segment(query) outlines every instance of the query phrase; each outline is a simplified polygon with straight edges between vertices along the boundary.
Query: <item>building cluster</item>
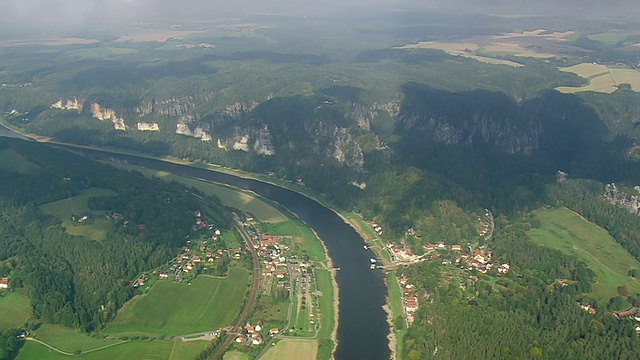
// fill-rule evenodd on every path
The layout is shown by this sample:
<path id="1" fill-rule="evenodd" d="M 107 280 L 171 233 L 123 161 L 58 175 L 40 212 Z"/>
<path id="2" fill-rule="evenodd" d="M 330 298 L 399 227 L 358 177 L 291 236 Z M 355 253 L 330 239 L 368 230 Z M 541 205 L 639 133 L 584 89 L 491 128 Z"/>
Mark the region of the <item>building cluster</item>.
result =
<path id="1" fill-rule="evenodd" d="M 393 244 L 387 242 L 387 248 L 392 256 L 392 260 L 400 262 L 410 262 L 415 261 L 419 258 L 408 249 L 400 249 Z"/>
<path id="2" fill-rule="evenodd" d="M 399 282 L 402 289 L 402 300 L 405 314 L 408 325 L 411 325 L 414 321 L 414 316 L 419 307 L 418 298 L 414 293 L 415 289 L 415 285 L 409 282 L 406 277 L 402 277 Z"/>
<path id="3" fill-rule="evenodd" d="M 374 221 L 370 223 L 374 231 L 380 236 L 383 234 L 383 230 L 381 226 L 379 225 Z"/>
<path id="4" fill-rule="evenodd" d="M 440 241 L 438 244 L 427 244 L 422 246 L 428 254 L 434 252 L 430 255 L 432 259 L 438 259 L 442 256 L 439 252 L 435 253 L 436 250 L 445 251 L 450 250 L 461 254 L 455 256 L 455 263 L 462 268 L 469 270 L 476 270 L 484 274 L 485 274 L 494 267 L 494 263 L 492 261 L 492 252 L 490 251 L 485 252 L 479 249 L 475 249 L 471 255 L 468 253 L 462 251 L 462 246 L 457 244 L 449 246 Z M 497 270 L 498 274 L 507 274 L 510 269 L 510 265 L 506 263 L 498 265 Z M 442 265 L 448 265 L 453 263 L 452 259 L 446 258 L 442 260 Z"/>
<path id="5" fill-rule="evenodd" d="M 246 346 L 257 345 L 261 345 L 263 341 L 260 331 L 262 331 L 262 325 L 263 325 L 262 321 L 258 321 L 254 327 L 248 321 L 244 327 L 244 333 L 239 335 L 236 339 L 236 342 Z"/>

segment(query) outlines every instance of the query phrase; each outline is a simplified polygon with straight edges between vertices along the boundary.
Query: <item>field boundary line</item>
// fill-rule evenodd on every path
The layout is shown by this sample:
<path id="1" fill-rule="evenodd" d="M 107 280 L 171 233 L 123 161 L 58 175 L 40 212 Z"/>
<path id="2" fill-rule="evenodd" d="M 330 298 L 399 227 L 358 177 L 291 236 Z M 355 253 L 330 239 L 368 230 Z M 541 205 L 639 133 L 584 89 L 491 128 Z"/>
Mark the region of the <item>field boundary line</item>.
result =
<path id="1" fill-rule="evenodd" d="M 28 341 L 33 341 L 61 354 L 68 356 L 76 356 L 76 354 L 67 352 L 57 348 L 42 341 L 38 339 L 28 337 L 24 339 Z M 123 340 L 123 341 L 111 344 L 110 344 L 100 347 L 80 352 L 80 354 L 84 354 L 93 352 L 101 350 L 125 343 L 129 342 L 129 340 Z"/>

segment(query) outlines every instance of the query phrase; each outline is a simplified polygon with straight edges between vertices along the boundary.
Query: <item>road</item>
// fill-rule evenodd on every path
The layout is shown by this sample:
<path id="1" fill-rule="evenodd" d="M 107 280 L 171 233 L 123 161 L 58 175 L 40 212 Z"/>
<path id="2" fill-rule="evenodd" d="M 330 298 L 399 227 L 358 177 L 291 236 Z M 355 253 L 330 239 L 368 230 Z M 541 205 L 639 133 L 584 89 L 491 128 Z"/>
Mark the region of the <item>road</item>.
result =
<path id="1" fill-rule="evenodd" d="M 222 356 L 228 347 L 234 340 L 235 336 L 233 334 L 238 333 L 245 322 L 247 317 L 253 306 L 256 299 L 260 282 L 260 269 L 258 261 L 258 257 L 255 251 L 253 242 L 240 223 L 236 221 L 234 225 L 242 237 L 245 243 L 247 248 L 251 254 L 253 266 L 252 279 L 249 296 L 245 305 L 236 323 L 231 331 L 227 333 L 224 343 L 222 343 L 211 357 L 211 359 L 216 359 Z"/>

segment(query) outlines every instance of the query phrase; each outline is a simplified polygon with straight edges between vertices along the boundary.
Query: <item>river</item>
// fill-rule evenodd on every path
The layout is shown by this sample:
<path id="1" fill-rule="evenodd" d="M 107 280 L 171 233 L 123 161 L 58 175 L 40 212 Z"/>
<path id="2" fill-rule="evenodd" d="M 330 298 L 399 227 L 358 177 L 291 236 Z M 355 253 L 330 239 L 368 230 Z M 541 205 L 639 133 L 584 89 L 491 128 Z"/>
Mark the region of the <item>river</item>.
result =
<path id="1" fill-rule="evenodd" d="M 258 181 L 198 168 L 135 156 L 56 145 L 92 158 L 103 159 L 114 159 L 147 168 L 169 172 L 188 177 L 194 177 L 227 184 L 243 189 L 251 190 L 260 195 L 283 205 L 302 219 L 315 231 L 326 246 L 334 266 L 340 268 L 336 275 L 339 291 L 339 324 L 337 332 L 338 344 L 335 355 L 337 360 L 366 359 L 389 359 L 388 333 L 389 329 L 386 319 L 386 314 L 382 308 L 387 291 L 381 270 L 369 270 L 369 259 L 375 256 L 373 252 L 363 249 L 364 241 L 356 231 L 331 210 L 305 196 L 284 188 Z M 7 130 L 0 126 L 0 136 L 8 136 Z"/>

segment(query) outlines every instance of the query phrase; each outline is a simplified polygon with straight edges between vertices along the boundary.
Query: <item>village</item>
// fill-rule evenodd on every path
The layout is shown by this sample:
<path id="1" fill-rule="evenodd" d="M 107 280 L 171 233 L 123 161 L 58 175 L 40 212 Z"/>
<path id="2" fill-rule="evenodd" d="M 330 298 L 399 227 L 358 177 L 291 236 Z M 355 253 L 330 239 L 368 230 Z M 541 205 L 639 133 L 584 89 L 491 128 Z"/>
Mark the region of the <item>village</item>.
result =
<path id="1" fill-rule="evenodd" d="M 394 244 L 389 242 L 385 244 L 384 249 L 388 254 L 392 264 L 384 266 L 370 267 L 389 270 L 429 261 L 439 262 L 443 266 L 452 266 L 467 272 L 470 281 L 478 281 L 477 273 L 500 276 L 508 273 L 510 269 L 509 263 L 495 264 L 492 259 L 492 252 L 489 247 L 490 241 L 485 241 L 485 245 L 471 244 L 447 244 L 443 241 L 424 244 L 420 250 L 422 254 L 418 255 L 403 245 Z M 419 295 L 416 291 L 416 285 L 404 275 L 397 280 L 401 291 L 401 297 L 403 316 L 408 326 L 413 324 L 415 313 L 419 308 Z M 478 216 L 478 225 L 477 236 L 485 240 L 489 240 L 493 232 L 493 216 L 489 210 L 485 209 L 484 219 Z M 374 221 L 370 221 L 370 225 L 373 231 L 380 237 L 383 233 L 383 227 Z M 415 236 L 415 230 L 410 227 L 406 232 L 406 236 Z"/>
<path id="2" fill-rule="evenodd" d="M 209 223 L 203 211 L 197 210 L 192 212 L 193 220 L 192 230 L 180 252 L 167 264 L 157 269 L 139 275 L 130 285 L 139 293 L 147 293 L 155 282 L 168 280 L 189 285 L 199 275 L 225 276 L 229 267 L 238 266 L 249 267 L 250 255 L 254 252 L 258 258 L 260 269 L 259 296 L 279 299 L 287 309 L 286 316 L 279 321 L 264 321 L 257 316 L 250 316 L 240 332 L 234 333 L 231 326 L 215 331 L 218 335 L 224 331 L 229 332 L 235 337 L 234 344 L 241 347 L 260 347 L 266 342 L 266 338 L 272 339 L 280 335 L 309 337 L 316 335 L 321 326 L 321 315 L 318 297 L 322 296 L 315 279 L 314 268 L 316 264 L 297 246 L 291 236 L 278 236 L 261 233 L 260 229 L 261 225 L 252 215 L 231 213 L 234 219 L 250 239 L 250 244 L 241 245 L 233 231 L 224 231 Z M 115 219 L 122 215 L 114 214 Z M 250 252 L 247 246 L 253 247 Z"/>

